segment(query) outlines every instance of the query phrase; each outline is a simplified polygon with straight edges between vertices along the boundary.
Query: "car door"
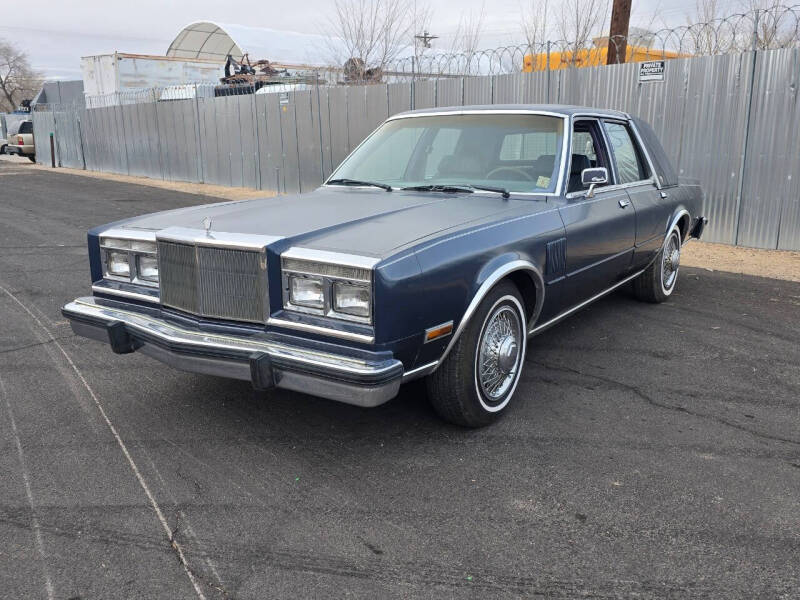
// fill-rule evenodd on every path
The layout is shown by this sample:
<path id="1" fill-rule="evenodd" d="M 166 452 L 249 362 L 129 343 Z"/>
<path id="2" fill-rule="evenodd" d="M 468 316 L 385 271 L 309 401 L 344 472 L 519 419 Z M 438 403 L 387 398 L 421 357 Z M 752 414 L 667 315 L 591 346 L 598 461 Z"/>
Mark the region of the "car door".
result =
<path id="1" fill-rule="evenodd" d="M 636 229 L 635 248 L 631 269 L 637 270 L 645 267 L 661 247 L 664 240 L 666 224 L 669 214 L 668 206 L 665 200 L 669 191 L 659 189 L 645 155 L 637 137 L 627 122 L 605 119 L 603 124 L 615 171 L 615 180 L 624 187 L 635 210 L 636 216 Z"/>
<path id="2" fill-rule="evenodd" d="M 605 290 L 626 275 L 629 271 L 634 250 L 636 219 L 635 211 L 624 188 L 620 188 L 613 179 L 611 158 L 600 122 L 596 119 L 581 118 L 574 121 L 571 145 L 571 155 L 566 202 L 564 206 L 559 209 L 566 229 L 566 275 L 563 287 L 563 305 L 568 308 Z M 609 184 L 595 188 L 591 197 L 581 183 L 581 170 L 590 167 L 605 167 L 609 174 Z"/>

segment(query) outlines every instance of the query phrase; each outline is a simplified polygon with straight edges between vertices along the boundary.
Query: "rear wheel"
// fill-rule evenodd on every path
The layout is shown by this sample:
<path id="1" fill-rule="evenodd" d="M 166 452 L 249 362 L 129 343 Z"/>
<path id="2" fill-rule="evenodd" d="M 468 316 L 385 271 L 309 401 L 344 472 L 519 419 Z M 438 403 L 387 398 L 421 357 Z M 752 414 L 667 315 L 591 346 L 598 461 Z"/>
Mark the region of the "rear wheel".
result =
<path id="1" fill-rule="evenodd" d="M 487 294 L 466 328 L 440 367 L 427 378 L 427 387 L 430 400 L 437 413 L 444 419 L 452 423 L 468 427 L 478 427 L 486 425 L 496 420 L 509 404 L 519 381 L 526 350 L 526 326 L 525 313 L 519 290 L 510 282 L 501 282 Z"/>
<path id="2" fill-rule="evenodd" d="M 655 261 L 638 277 L 633 282 L 634 293 L 639 300 L 655 303 L 664 302 L 672 293 L 676 285 L 680 261 L 681 247 L 681 230 L 676 226 L 666 239 Z"/>

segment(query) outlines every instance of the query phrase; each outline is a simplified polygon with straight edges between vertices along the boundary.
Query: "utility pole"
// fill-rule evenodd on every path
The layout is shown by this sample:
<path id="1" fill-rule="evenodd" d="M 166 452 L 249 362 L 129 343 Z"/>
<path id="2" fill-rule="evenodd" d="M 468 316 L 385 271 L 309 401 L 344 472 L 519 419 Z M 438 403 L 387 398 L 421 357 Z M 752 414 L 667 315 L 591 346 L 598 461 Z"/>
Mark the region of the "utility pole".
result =
<path id="1" fill-rule="evenodd" d="M 632 0 L 614 0 L 613 4 L 609 35 L 607 55 L 607 65 L 622 63 L 626 63 L 627 41 Z"/>
<path id="2" fill-rule="evenodd" d="M 438 36 L 432 35 L 427 32 L 429 31 L 423 31 L 423 33 L 413 37 L 421 42 L 421 46 L 426 49 L 431 48 L 431 41 L 438 38 Z"/>

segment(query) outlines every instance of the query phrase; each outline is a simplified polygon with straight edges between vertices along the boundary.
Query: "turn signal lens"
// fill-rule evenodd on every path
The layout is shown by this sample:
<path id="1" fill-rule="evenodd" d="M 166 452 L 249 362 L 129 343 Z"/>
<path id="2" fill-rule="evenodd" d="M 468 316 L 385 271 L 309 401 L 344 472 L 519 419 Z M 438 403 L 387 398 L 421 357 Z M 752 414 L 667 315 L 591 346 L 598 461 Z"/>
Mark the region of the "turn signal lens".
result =
<path id="1" fill-rule="evenodd" d="M 453 323 L 452 321 L 429 329 L 425 331 L 425 341 L 426 343 L 434 340 L 448 335 L 452 333 L 453 329 Z"/>

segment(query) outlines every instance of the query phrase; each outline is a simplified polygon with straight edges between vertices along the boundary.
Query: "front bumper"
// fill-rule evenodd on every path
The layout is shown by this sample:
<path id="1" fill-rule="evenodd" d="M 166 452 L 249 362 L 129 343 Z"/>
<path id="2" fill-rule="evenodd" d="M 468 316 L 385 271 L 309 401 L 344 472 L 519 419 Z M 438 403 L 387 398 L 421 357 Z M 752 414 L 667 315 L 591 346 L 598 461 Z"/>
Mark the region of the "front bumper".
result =
<path id="1" fill-rule="evenodd" d="M 403 364 L 386 353 L 374 353 L 310 342 L 301 338 L 273 335 L 231 335 L 212 333 L 171 323 L 160 317 L 111 305 L 100 304 L 94 297 L 83 297 L 69 303 L 61 309 L 77 335 L 109 343 L 116 354 L 139 351 L 177 369 L 250 381 L 256 389 L 283 388 L 360 406 L 373 407 L 388 401 L 397 394 L 403 375 Z"/>

